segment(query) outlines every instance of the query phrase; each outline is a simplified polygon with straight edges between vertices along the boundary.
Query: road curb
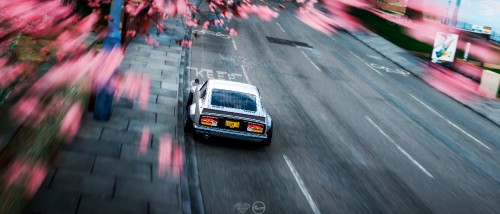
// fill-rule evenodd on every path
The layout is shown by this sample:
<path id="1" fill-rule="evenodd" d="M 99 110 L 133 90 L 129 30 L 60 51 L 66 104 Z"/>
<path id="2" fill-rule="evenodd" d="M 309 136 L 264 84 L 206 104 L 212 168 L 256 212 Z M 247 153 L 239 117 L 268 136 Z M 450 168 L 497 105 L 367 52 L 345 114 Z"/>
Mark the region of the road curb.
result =
<path id="1" fill-rule="evenodd" d="M 199 178 L 198 163 L 196 152 L 196 146 L 193 141 L 186 141 L 183 126 L 184 128 L 184 114 L 186 113 L 184 107 L 184 99 L 187 97 L 186 92 L 189 82 L 189 73 L 187 68 L 191 63 L 191 48 L 184 46 L 182 49 L 180 66 L 178 69 L 179 73 L 178 102 L 178 142 L 183 146 L 184 160 L 185 166 L 181 176 L 181 188 L 183 213 L 186 214 L 198 213 L 203 214 L 205 213 Z M 186 27 L 185 37 L 192 41 L 192 33 L 193 27 Z M 195 3 L 198 9 L 202 1 L 198 0 Z"/>

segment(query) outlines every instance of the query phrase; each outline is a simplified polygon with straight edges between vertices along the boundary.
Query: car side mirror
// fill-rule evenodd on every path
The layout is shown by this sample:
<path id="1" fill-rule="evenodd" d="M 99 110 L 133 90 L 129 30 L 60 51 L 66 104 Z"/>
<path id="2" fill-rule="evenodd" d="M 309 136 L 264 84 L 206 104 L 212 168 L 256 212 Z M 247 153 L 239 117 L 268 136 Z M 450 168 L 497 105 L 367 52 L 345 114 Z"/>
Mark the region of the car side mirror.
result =
<path id="1" fill-rule="evenodd" d="M 195 79 L 195 83 L 198 84 L 199 84 L 199 79 Z"/>

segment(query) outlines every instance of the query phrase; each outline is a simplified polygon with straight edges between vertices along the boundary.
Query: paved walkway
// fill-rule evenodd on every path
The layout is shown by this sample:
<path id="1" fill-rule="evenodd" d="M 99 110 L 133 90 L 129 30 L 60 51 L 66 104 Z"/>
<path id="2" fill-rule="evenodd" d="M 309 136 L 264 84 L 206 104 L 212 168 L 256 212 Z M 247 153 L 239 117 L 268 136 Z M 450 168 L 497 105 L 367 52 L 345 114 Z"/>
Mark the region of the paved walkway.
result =
<path id="1" fill-rule="evenodd" d="M 177 142 L 179 128 L 177 115 L 179 78 L 179 72 L 183 72 L 183 50 L 175 43 L 175 39 L 182 39 L 186 31 L 185 27 L 180 20 L 174 19 L 166 21 L 165 26 L 169 27 L 168 34 L 153 37 L 161 44 L 157 47 L 144 43 L 144 37 L 137 38 L 128 46 L 125 59 L 119 68 L 126 70 L 141 71 L 151 77 L 151 97 L 147 111 L 141 111 L 137 104 L 122 100 L 113 104 L 113 113 L 110 121 L 106 122 L 94 121 L 92 113 L 87 113 L 84 117 L 82 126 L 75 140 L 60 151 L 60 157 L 55 168 L 49 173 L 30 206 L 30 213 L 64 214 L 73 213 L 117 213 L 121 214 L 130 213 L 183 213 L 183 206 L 181 194 L 181 179 L 168 176 L 158 178 L 158 139 L 160 135 L 169 134 L 174 138 L 173 143 Z M 148 125 L 151 131 L 148 152 L 144 155 L 140 155 L 138 146 L 144 125 Z"/>
<path id="2" fill-rule="evenodd" d="M 377 52 L 381 54 L 396 64 L 404 68 L 418 77 L 422 78 L 426 76 L 427 72 L 424 68 L 426 63 L 422 60 L 412 55 L 408 52 L 372 32 L 367 31 L 362 33 L 350 33 L 356 38 Z M 475 112 L 500 126 L 500 100 L 493 100 L 484 98 L 472 93 L 467 93 L 468 99 L 463 99 L 464 100 L 474 100 L 471 102 L 461 102 L 461 98 L 451 97 Z"/>

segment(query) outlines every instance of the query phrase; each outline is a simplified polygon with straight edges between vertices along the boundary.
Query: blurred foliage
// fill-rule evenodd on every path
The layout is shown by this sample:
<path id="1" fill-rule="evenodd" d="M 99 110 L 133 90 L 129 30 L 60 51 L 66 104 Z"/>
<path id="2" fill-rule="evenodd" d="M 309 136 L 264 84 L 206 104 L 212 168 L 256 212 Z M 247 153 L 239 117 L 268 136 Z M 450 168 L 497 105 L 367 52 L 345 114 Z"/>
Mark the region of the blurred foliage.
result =
<path id="1" fill-rule="evenodd" d="M 41 63 L 48 60 L 50 57 L 54 57 L 56 51 L 56 47 L 53 43 L 53 41 L 47 40 L 34 40 L 28 36 L 20 36 L 19 42 L 14 51 L 15 56 L 14 57 L 16 61 L 25 62 L 37 63 Z M 41 50 L 45 48 L 47 51 L 45 52 Z"/>
<path id="2" fill-rule="evenodd" d="M 432 46 L 414 39 L 408 36 L 404 32 L 404 28 L 392 22 L 390 22 L 368 11 L 356 8 L 352 8 L 352 14 L 357 17 L 364 22 L 363 24 L 372 31 L 386 39 L 392 43 L 397 45 L 409 51 L 415 52 L 428 53 L 432 53 Z"/>
<path id="3" fill-rule="evenodd" d="M 86 107 L 90 96 L 90 90 L 89 81 L 83 80 L 78 84 L 71 87 L 62 87 L 49 97 L 44 98 L 44 103 L 50 103 L 55 97 L 62 97 L 67 105 L 56 114 L 45 119 L 37 126 L 22 125 L 16 133 L 11 141 L 0 153 L 0 174 L 4 174 L 10 163 L 16 160 L 24 160 L 32 163 L 41 164 L 45 166 L 49 166 L 53 160 L 55 155 L 65 144 L 63 137 L 59 135 L 60 124 L 73 103 L 80 102 L 83 110 Z M 0 189 L 0 213 L 24 213 L 26 206 L 29 202 L 29 196 L 26 192 L 25 186 L 14 185 Z"/>

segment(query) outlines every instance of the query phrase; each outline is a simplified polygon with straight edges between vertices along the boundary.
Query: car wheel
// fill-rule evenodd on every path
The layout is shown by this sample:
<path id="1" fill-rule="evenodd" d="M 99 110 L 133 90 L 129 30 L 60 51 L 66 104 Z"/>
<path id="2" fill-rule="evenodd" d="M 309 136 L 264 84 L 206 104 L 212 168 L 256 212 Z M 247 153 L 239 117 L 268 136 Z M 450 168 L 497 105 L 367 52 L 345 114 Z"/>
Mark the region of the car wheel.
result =
<path id="1" fill-rule="evenodd" d="M 273 130 L 273 126 L 271 126 L 271 127 L 267 134 L 267 138 L 263 141 L 263 145 L 266 146 L 270 146 L 272 141 Z"/>
<path id="2" fill-rule="evenodd" d="M 193 94 L 194 93 L 190 92 L 189 93 L 188 99 L 186 105 L 186 110 L 188 110 L 190 105 L 192 104 L 193 98 Z"/>
<path id="3" fill-rule="evenodd" d="M 184 122 L 185 122 L 184 129 L 185 132 L 192 132 L 194 129 L 193 122 L 190 117 L 188 112 L 186 112 L 186 114 Z"/>

